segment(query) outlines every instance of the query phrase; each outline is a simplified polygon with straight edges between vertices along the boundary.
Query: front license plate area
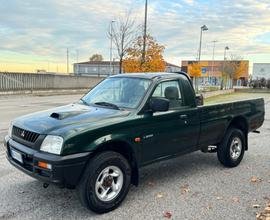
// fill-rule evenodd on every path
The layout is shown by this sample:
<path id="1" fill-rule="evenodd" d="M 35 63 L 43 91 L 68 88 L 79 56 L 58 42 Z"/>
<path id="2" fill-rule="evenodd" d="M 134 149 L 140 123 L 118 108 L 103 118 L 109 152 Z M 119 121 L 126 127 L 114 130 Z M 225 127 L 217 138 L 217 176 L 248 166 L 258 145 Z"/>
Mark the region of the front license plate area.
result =
<path id="1" fill-rule="evenodd" d="M 23 159 L 22 154 L 12 148 L 10 148 L 11 157 L 15 160 L 23 164 Z"/>

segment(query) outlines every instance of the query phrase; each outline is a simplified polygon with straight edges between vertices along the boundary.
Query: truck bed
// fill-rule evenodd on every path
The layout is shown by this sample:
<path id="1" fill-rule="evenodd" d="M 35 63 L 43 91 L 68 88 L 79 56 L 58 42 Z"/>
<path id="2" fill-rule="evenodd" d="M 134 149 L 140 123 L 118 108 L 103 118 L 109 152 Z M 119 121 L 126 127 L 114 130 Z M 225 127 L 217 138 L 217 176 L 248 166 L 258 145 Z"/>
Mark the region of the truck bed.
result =
<path id="1" fill-rule="evenodd" d="M 256 99 L 252 99 L 237 101 L 206 105 L 198 107 L 200 112 L 201 132 L 200 130 L 199 144 L 200 146 L 207 145 L 214 145 L 220 142 L 224 135 L 226 130 L 232 119 L 236 120 L 238 118 L 245 122 L 245 128 L 247 131 L 247 133 L 255 130 L 259 128 L 263 124 L 265 112 L 264 103 L 264 98 L 258 98 Z"/>

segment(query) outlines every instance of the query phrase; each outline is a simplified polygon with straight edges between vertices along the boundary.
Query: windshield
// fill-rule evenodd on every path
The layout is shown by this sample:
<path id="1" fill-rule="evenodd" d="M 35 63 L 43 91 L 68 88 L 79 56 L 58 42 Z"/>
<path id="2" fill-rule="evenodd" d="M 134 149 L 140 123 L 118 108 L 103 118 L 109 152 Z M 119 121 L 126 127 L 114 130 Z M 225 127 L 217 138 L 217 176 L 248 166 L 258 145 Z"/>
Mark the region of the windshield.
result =
<path id="1" fill-rule="evenodd" d="M 108 78 L 103 81 L 95 87 L 87 94 L 81 100 L 86 104 L 96 104 L 111 107 L 115 106 L 121 108 L 136 108 L 140 103 L 152 81 L 149 79 L 122 77 L 117 77 L 113 78 Z"/>

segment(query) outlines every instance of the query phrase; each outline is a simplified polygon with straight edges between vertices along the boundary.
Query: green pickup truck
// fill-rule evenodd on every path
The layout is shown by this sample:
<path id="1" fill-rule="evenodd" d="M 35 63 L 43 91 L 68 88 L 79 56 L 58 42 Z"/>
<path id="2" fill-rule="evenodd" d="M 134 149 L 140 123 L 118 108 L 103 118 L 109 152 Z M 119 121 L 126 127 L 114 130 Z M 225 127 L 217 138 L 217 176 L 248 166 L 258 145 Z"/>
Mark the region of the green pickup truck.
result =
<path id="1" fill-rule="evenodd" d="M 129 190 L 130 184 L 139 185 L 139 168 L 152 163 L 200 150 L 204 152 L 216 152 L 219 161 L 226 167 L 235 167 L 240 163 L 248 146 L 248 133 L 256 130 L 263 124 L 265 111 L 263 99 L 255 99 L 203 106 L 201 97 L 196 97 L 190 78 L 186 73 L 140 73 L 116 75 L 106 78 L 78 101 L 72 104 L 20 117 L 12 122 L 8 134 L 5 138 L 6 155 L 9 162 L 23 172 L 43 182 L 45 188 L 50 183 L 56 184 L 62 187 L 75 188 L 83 205 L 95 212 L 100 213 L 108 212 L 116 208 L 123 201 Z"/>

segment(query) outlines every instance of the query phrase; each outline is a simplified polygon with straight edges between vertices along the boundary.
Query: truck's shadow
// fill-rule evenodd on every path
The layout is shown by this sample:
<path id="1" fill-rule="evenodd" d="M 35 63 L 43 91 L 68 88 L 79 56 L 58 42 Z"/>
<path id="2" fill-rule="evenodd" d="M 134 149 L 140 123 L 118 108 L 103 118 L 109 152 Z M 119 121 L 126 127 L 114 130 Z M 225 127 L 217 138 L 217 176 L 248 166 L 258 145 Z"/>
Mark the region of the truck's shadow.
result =
<path id="1" fill-rule="evenodd" d="M 164 187 L 164 191 L 171 185 L 189 183 L 184 178 L 195 176 L 202 172 L 209 173 L 209 170 L 217 171 L 226 170 L 219 163 L 216 157 L 216 154 L 210 154 L 194 153 L 148 166 L 141 170 L 140 181 L 139 187 L 131 187 L 130 191 L 126 199 L 120 207 L 113 212 L 121 212 L 129 205 L 133 205 L 137 197 L 141 194 L 147 193 L 149 195 L 153 194 L 157 187 Z M 21 193 L 19 195 L 17 199 L 18 203 L 21 202 L 31 203 L 31 211 L 35 212 L 39 215 L 45 209 L 47 213 L 49 212 L 53 216 L 57 215 L 62 218 L 76 218 L 80 219 L 97 215 L 82 207 L 77 197 L 75 190 L 61 189 L 51 185 L 46 189 L 44 189 L 39 181 L 31 180 L 26 184 L 24 182 L 16 185 Z M 35 216 L 38 217 L 43 217 L 45 216 Z M 26 200 L 31 200 L 31 202 Z"/>

